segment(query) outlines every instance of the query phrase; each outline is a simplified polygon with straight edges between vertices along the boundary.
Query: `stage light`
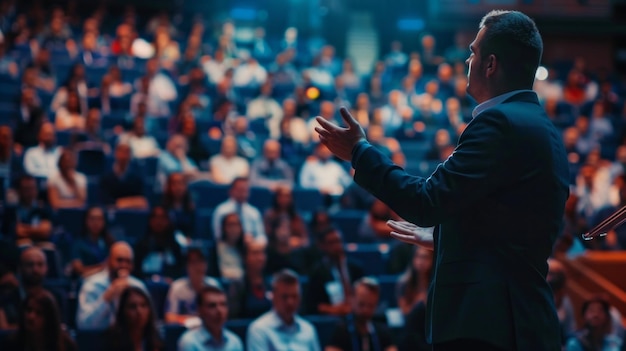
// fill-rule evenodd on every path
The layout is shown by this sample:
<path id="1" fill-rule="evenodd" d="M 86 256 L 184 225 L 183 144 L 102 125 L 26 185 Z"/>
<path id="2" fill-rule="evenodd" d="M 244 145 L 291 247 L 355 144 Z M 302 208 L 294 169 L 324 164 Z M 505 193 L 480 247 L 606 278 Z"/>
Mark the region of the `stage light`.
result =
<path id="1" fill-rule="evenodd" d="M 548 77 L 548 71 L 545 67 L 541 66 L 539 66 L 536 72 L 536 79 L 542 81 L 547 79 Z"/>
<path id="2" fill-rule="evenodd" d="M 319 98 L 320 96 L 320 90 L 317 88 L 312 86 L 306 89 L 306 94 L 307 98 L 311 100 L 315 100 Z"/>

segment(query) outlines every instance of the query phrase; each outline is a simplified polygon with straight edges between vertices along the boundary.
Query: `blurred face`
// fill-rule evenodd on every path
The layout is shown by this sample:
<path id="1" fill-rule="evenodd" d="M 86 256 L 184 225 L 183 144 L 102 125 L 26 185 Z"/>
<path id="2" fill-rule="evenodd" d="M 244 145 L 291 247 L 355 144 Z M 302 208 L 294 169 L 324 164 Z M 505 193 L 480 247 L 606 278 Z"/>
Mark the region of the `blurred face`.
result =
<path id="1" fill-rule="evenodd" d="M 296 104 L 295 100 L 291 99 L 285 99 L 283 103 L 283 109 L 284 115 L 289 116 L 294 116 L 296 112 Z"/>
<path id="2" fill-rule="evenodd" d="M 55 140 L 55 131 L 53 125 L 49 123 L 44 123 L 41 127 L 39 134 L 39 142 L 43 144 L 44 146 L 48 148 L 54 146 Z"/>
<path id="3" fill-rule="evenodd" d="M 25 327 L 28 332 L 34 333 L 38 333 L 42 331 L 45 326 L 45 322 L 43 310 L 35 300 L 31 298 L 27 304 L 24 313 L 24 317 Z"/>
<path id="4" fill-rule="evenodd" d="M 326 101 L 321 104 L 320 109 L 320 115 L 325 118 L 325 119 L 330 120 L 334 117 L 335 111 L 334 103 Z"/>
<path id="5" fill-rule="evenodd" d="M 418 248 L 414 254 L 412 263 L 415 270 L 420 273 L 427 273 L 431 270 L 432 266 L 432 251 L 422 248 Z"/>
<path id="6" fill-rule="evenodd" d="M 340 235 L 337 231 L 335 231 L 325 236 L 323 243 L 323 249 L 328 256 L 334 259 L 338 259 L 344 256 L 344 249 L 342 239 Z"/>
<path id="7" fill-rule="evenodd" d="M 187 272 L 189 277 L 193 279 L 194 278 L 198 278 L 202 279 L 206 274 L 208 270 L 208 266 L 206 260 L 201 255 L 197 254 L 192 254 L 187 261 Z"/>
<path id="8" fill-rule="evenodd" d="M 272 298 L 273 306 L 279 316 L 285 321 L 289 321 L 293 319 L 300 305 L 300 289 L 299 284 L 293 284 L 277 283 L 273 290 L 273 296 Z"/>
<path id="9" fill-rule="evenodd" d="M 249 197 L 249 185 L 248 181 L 242 180 L 235 182 L 230 191 L 230 196 L 236 201 L 240 203 L 242 203 L 247 202 L 247 201 Z"/>
<path id="10" fill-rule="evenodd" d="M 280 156 L 280 144 L 276 141 L 271 140 L 271 141 L 266 142 L 264 149 L 264 155 L 267 160 L 272 161 L 277 160 Z"/>
<path id="11" fill-rule="evenodd" d="M 100 111 L 97 109 L 90 109 L 88 112 L 86 120 L 86 129 L 92 131 L 99 131 L 101 118 Z"/>
<path id="12" fill-rule="evenodd" d="M 595 329 L 602 328 L 608 324 L 609 320 L 609 316 L 605 312 L 601 303 L 597 302 L 592 302 L 588 307 L 585 312 L 583 317 L 586 324 L 590 327 Z"/>
<path id="13" fill-rule="evenodd" d="M 368 129 L 368 139 L 371 143 L 376 144 L 382 142 L 384 134 L 383 128 L 377 125 L 373 125 L 375 126 L 370 126 Z"/>
<path id="14" fill-rule="evenodd" d="M 78 95 L 74 93 L 72 93 L 68 95 L 67 106 L 68 110 L 73 111 L 78 109 L 79 107 L 79 102 Z"/>
<path id="15" fill-rule="evenodd" d="M 10 128 L 7 126 L 3 126 L 1 127 L 0 128 L 0 147 L 4 149 L 10 149 L 13 143 L 12 133 Z"/>
<path id="16" fill-rule="evenodd" d="M 355 292 L 354 300 L 353 304 L 354 314 L 356 318 L 362 321 L 368 321 L 372 319 L 374 315 L 378 305 L 379 296 L 362 285 L 357 285 Z"/>
<path id="17" fill-rule="evenodd" d="M 41 285 L 47 273 L 47 264 L 45 255 L 40 249 L 29 249 L 24 251 L 21 257 L 20 264 L 20 271 L 24 284 L 31 286 L 36 285 Z"/>
<path id="18" fill-rule="evenodd" d="M 458 113 L 460 109 L 460 103 L 458 99 L 454 98 L 450 98 L 446 100 L 446 109 L 447 109 L 449 113 Z"/>
<path id="19" fill-rule="evenodd" d="M 224 237 L 227 242 L 234 244 L 239 240 L 242 234 L 242 227 L 241 222 L 239 218 L 236 214 L 232 214 L 227 216 L 224 220 L 224 226 L 223 230 Z"/>
<path id="20" fill-rule="evenodd" d="M 480 45 L 486 28 L 482 28 L 478 33 L 474 41 L 470 45 L 470 55 L 466 62 L 468 66 L 468 76 L 467 93 L 475 99 L 479 103 L 481 103 L 488 99 L 482 91 L 486 89 L 486 81 L 484 75 L 482 62 L 483 58 L 480 51 Z"/>
<path id="21" fill-rule="evenodd" d="M 126 144 L 118 144 L 115 151 L 115 161 L 119 163 L 125 165 L 129 163 L 130 163 L 132 157 L 131 152 L 130 146 Z"/>
<path id="22" fill-rule="evenodd" d="M 267 259 L 265 249 L 265 245 L 256 242 L 252 242 L 254 243 L 248 244 L 245 260 L 246 267 L 246 271 L 258 272 L 262 272 L 265 266 Z"/>
<path id="23" fill-rule="evenodd" d="M 139 136 L 143 136 L 145 133 L 145 123 L 143 118 L 136 118 L 133 125 L 133 130 L 135 134 Z"/>
<path id="24" fill-rule="evenodd" d="M 565 131 L 563 140 L 566 147 L 571 147 L 575 146 L 578 141 L 579 137 L 579 134 L 577 129 L 572 127 L 570 128 L 569 128 Z"/>
<path id="25" fill-rule="evenodd" d="M 185 194 L 187 190 L 187 185 L 183 174 L 178 173 L 174 173 L 169 176 L 168 183 L 169 191 L 171 195 L 175 198 L 182 198 Z"/>
<path id="26" fill-rule="evenodd" d="M 205 326 L 209 329 L 221 329 L 228 319 L 228 308 L 226 295 L 222 293 L 212 292 L 207 292 L 203 294 L 202 303 L 199 307 L 198 313 Z"/>
<path id="27" fill-rule="evenodd" d="M 128 325 L 138 329 L 142 329 L 149 323 L 150 315 L 150 306 L 149 302 L 145 297 L 138 293 L 132 292 L 128 298 L 124 307 L 124 313 L 126 318 L 128 322 Z"/>
<path id="28" fill-rule="evenodd" d="M 442 82 L 446 82 L 450 81 L 453 75 L 453 71 L 452 67 L 448 64 L 446 63 L 442 63 L 438 68 L 438 79 Z"/>
<path id="29" fill-rule="evenodd" d="M 222 142 L 221 148 L 221 152 L 223 156 L 228 157 L 232 157 L 236 155 L 237 147 L 237 143 L 235 138 L 229 137 L 225 137 Z"/>
<path id="30" fill-rule="evenodd" d="M 104 211 L 100 208 L 92 208 L 89 212 L 86 219 L 86 226 L 89 233 L 95 235 L 99 234 L 104 230 L 105 224 Z"/>
<path id="31" fill-rule="evenodd" d="M 149 224 L 151 229 L 154 233 L 161 233 L 165 231 L 168 227 L 170 222 L 169 223 L 169 218 L 167 212 L 162 208 L 157 208 L 153 210 L 153 211 L 151 216 L 149 220 Z"/>
<path id="32" fill-rule="evenodd" d="M 59 167 L 61 171 L 65 171 L 72 170 L 76 167 L 76 162 L 74 154 L 70 151 L 64 151 L 61 156 L 60 163 L 59 162 L 60 167 Z"/>
<path id="33" fill-rule="evenodd" d="M 293 201 L 293 197 L 292 193 L 289 189 L 285 188 L 278 188 L 276 192 L 276 196 L 278 205 L 282 208 L 285 208 L 291 205 Z"/>
<path id="34" fill-rule="evenodd" d="M 35 179 L 25 179 L 20 181 L 19 193 L 20 201 L 26 204 L 30 204 L 37 198 L 38 190 L 37 184 Z"/>
<path id="35" fill-rule="evenodd" d="M 128 275 L 133 268 L 133 254 L 129 246 L 123 245 L 114 245 L 111 250 L 109 257 L 108 264 L 108 268 L 113 279 L 123 275 Z"/>

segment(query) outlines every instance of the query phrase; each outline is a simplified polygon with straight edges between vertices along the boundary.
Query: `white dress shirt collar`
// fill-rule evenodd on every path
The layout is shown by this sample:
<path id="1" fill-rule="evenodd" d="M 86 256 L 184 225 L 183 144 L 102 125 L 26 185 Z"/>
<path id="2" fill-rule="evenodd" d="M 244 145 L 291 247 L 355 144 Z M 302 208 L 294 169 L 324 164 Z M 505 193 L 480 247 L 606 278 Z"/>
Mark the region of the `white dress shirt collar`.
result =
<path id="1" fill-rule="evenodd" d="M 477 106 L 475 108 L 472 113 L 472 117 L 475 117 L 486 110 L 504 102 L 509 98 L 520 93 L 527 92 L 532 92 L 534 91 L 525 89 L 523 90 L 516 90 L 505 93 L 492 98 L 483 102 Z"/>

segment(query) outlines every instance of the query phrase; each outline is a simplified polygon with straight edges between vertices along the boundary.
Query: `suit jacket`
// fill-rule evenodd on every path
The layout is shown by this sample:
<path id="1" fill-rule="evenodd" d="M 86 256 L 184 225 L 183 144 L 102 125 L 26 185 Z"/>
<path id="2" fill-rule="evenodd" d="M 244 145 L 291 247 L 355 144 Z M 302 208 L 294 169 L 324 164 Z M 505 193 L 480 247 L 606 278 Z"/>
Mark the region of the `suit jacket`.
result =
<path id="1" fill-rule="evenodd" d="M 403 218 L 422 227 L 440 226 L 434 234 L 435 268 L 427 302 L 426 334 L 430 342 L 437 343 L 463 338 L 479 339 L 509 350 L 560 350 L 559 325 L 551 291 L 546 281 L 547 262 L 557 235 L 561 232 L 565 201 L 568 196 L 568 163 L 560 134 L 543 111 L 535 93 L 521 92 L 477 115 L 466 127 L 453 154 L 427 178 L 411 176 L 366 143 L 359 143 L 353 152 L 353 166 L 356 170 L 355 181 L 387 204 Z"/>
<path id="2" fill-rule="evenodd" d="M 330 298 L 326 290 L 326 284 L 335 280 L 332 271 L 332 267 L 328 259 L 322 259 L 315 267 L 312 271 L 309 280 L 309 285 L 305 292 L 305 299 L 307 302 L 307 312 L 311 314 L 319 314 L 318 305 L 322 303 L 331 303 Z M 361 265 L 356 261 L 346 258 L 347 271 L 351 284 L 365 275 Z"/>

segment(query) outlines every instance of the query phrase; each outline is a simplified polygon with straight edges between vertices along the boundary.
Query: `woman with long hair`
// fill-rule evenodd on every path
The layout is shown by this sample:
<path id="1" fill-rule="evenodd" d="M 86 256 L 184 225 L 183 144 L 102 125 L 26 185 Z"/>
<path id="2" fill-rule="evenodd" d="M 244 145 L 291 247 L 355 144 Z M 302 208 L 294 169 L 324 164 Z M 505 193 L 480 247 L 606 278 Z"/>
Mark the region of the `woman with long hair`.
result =
<path id="1" fill-rule="evenodd" d="M 417 247 L 414 252 L 412 262 L 407 268 L 405 272 L 399 279 L 397 288 L 398 300 L 398 305 L 405 316 L 413 309 L 416 304 L 425 301 L 430 283 L 432 273 L 433 259 L 433 254 L 431 250 Z"/>
<path id="2" fill-rule="evenodd" d="M 172 280 L 178 278 L 184 274 L 184 260 L 181 246 L 176 239 L 174 226 L 166 209 L 161 206 L 154 206 L 150 212 L 148 220 L 148 228 L 143 238 L 136 244 L 135 267 L 136 272 L 135 276 L 144 278 L 156 275 L 167 280 Z"/>
<path id="3" fill-rule="evenodd" d="M 217 265 L 219 271 L 219 275 L 223 278 L 231 280 L 241 280 L 244 274 L 244 253 L 245 249 L 244 236 L 245 238 L 243 227 L 239 216 L 235 213 L 231 213 L 226 215 L 222 218 L 221 227 L 222 234 L 216 247 L 218 260 Z"/>
<path id="4" fill-rule="evenodd" d="M 114 239 L 107 229 L 107 224 L 104 210 L 100 207 L 95 206 L 89 208 L 85 213 L 82 235 L 78 238 L 74 240 L 72 248 L 72 258 L 71 267 L 73 273 L 84 277 L 103 269 L 105 266 L 109 250 L 114 241 Z"/>
<path id="5" fill-rule="evenodd" d="M 63 330 L 59 308 L 54 297 L 47 290 L 39 290 L 34 293 L 28 295 L 23 302 L 19 322 L 18 330 L 15 338 L 11 344 L 5 349 L 3 346 L 2 350 L 29 351 L 72 351 L 77 350 L 77 346 L 67 333 Z"/>
<path id="6" fill-rule="evenodd" d="M 566 351 L 617 351 L 622 350 L 621 346 L 623 341 L 616 335 L 612 331 L 613 322 L 610 311 L 611 307 L 605 296 L 597 295 L 585 301 L 582 306 L 583 328 L 568 340 L 566 347 Z"/>
<path id="7" fill-rule="evenodd" d="M 140 288 L 131 286 L 124 290 L 121 295 L 114 325 L 107 330 L 107 336 L 105 340 L 108 344 L 105 350 L 128 351 L 157 351 L 164 350 L 164 344 L 156 327 L 156 314 L 150 298 L 146 292 Z"/>
<path id="8" fill-rule="evenodd" d="M 67 94 L 67 99 L 66 104 L 58 109 L 55 115 L 55 126 L 58 131 L 64 131 L 68 130 L 80 132 L 84 131 L 85 127 L 85 114 L 80 103 L 80 98 L 78 92 L 74 90 L 70 90 Z"/>
<path id="9" fill-rule="evenodd" d="M 85 175 L 76 171 L 76 155 L 71 149 L 64 148 L 58 160 L 58 171 L 48 179 L 48 198 L 50 205 L 53 209 L 70 208 L 80 208 L 85 206 L 87 198 L 87 180 Z"/>
<path id="10" fill-rule="evenodd" d="M 309 244 L 309 239 L 305 223 L 301 216 L 297 213 L 293 199 L 293 194 L 291 189 L 286 186 L 279 186 L 276 190 L 272 206 L 266 212 L 264 216 L 265 233 L 272 233 L 272 223 L 276 223 L 278 221 L 287 223 L 290 229 L 291 237 L 290 235 L 289 242 L 292 249 L 310 245 Z M 279 227 L 274 224 L 274 228 Z"/>
<path id="11" fill-rule="evenodd" d="M 165 189 L 163 196 L 163 206 L 169 213 L 173 221 L 174 226 L 176 230 L 179 230 L 187 236 L 191 236 L 194 232 L 195 216 L 195 207 L 187 185 L 187 181 L 183 173 L 171 173 L 167 178 Z"/>

